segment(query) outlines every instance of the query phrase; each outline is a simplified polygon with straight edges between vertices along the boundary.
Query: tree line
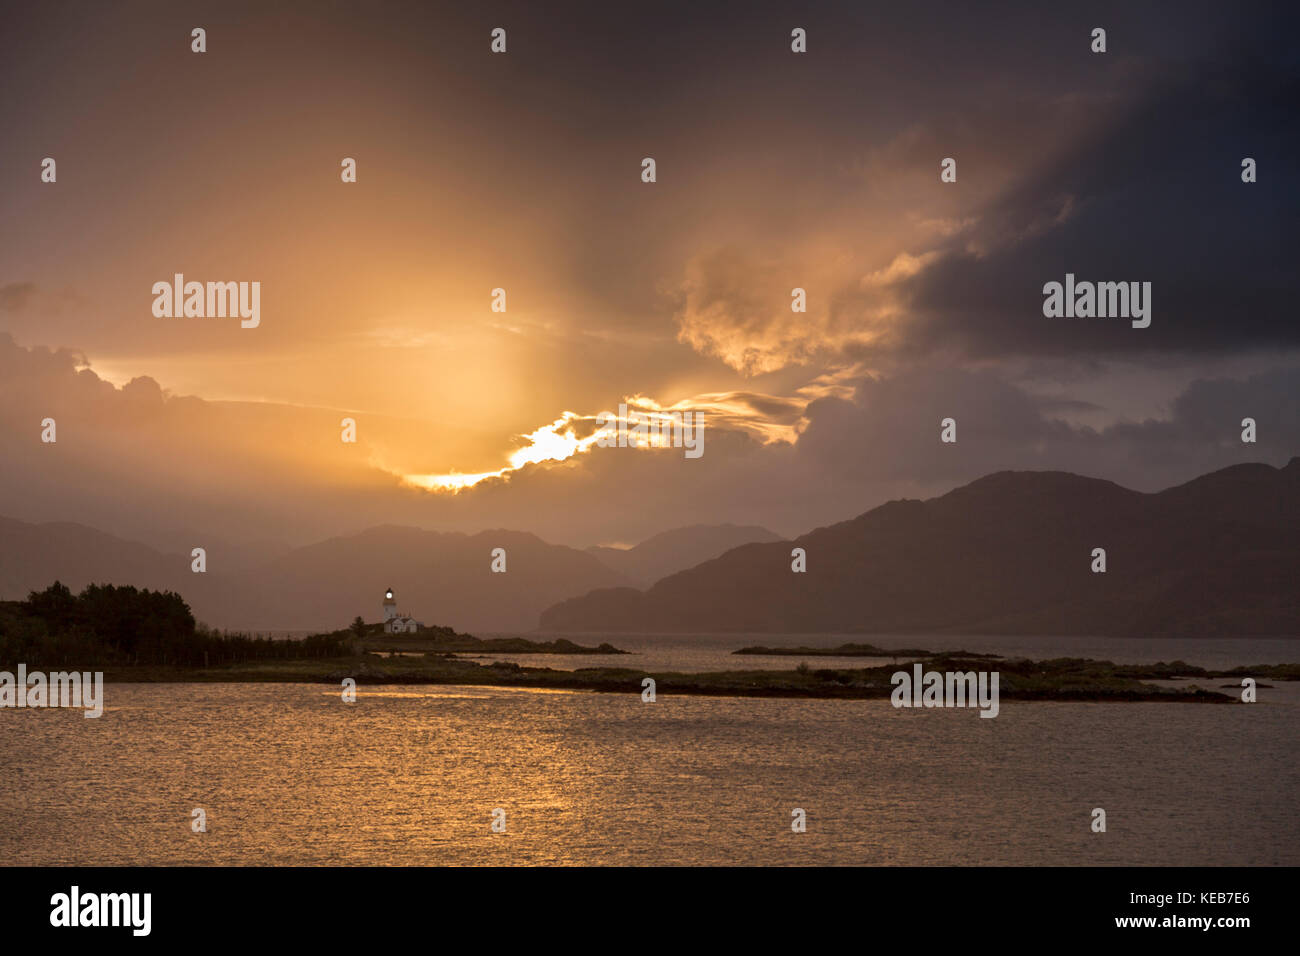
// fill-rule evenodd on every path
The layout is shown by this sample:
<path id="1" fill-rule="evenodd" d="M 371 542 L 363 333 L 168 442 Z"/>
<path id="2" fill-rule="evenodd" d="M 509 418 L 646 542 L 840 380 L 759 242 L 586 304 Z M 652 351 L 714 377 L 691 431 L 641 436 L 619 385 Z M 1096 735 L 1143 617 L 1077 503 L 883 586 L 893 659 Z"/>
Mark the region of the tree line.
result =
<path id="1" fill-rule="evenodd" d="M 337 635 L 315 635 L 299 640 L 274 640 L 265 636 L 217 631 L 197 623 L 189 607 L 180 595 L 170 591 L 141 590 L 133 586 L 89 585 L 76 595 L 58 580 L 44 591 L 31 591 L 25 601 L 0 603 L 0 662 L 24 662 L 30 667 L 86 667 L 108 665 L 210 666 L 247 661 L 341 656 L 350 652 L 347 631 Z"/>

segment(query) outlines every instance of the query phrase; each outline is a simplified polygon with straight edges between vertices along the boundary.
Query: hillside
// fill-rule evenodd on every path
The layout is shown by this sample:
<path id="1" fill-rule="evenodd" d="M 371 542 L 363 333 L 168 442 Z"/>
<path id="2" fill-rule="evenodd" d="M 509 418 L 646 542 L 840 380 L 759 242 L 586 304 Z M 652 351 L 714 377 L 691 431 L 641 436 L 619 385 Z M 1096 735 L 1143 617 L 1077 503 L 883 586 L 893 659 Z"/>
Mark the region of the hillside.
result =
<path id="1" fill-rule="evenodd" d="M 770 542 L 780 540 L 778 535 L 761 526 L 715 525 L 695 525 L 666 531 L 655 535 L 628 549 L 597 547 L 586 548 L 587 552 L 638 587 L 647 587 L 667 575 L 689 568 L 718 556 L 735 547 L 752 542 Z"/>
<path id="2" fill-rule="evenodd" d="M 992 474 L 930 501 L 898 500 L 790 542 L 746 544 L 697 567 L 662 579 L 645 592 L 627 588 L 605 589 L 559 603 L 541 615 L 543 629 L 574 632 L 597 631 L 920 632 L 1089 635 L 1300 635 L 1300 458 L 1282 469 L 1256 464 L 1234 466 L 1153 495 L 1131 491 L 1110 482 L 1059 472 L 1005 472 Z M 790 551 L 795 545 L 807 550 L 807 573 L 792 573 Z M 1091 573 L 1091 551 L 1106 548 L 1107 573 Z"/>

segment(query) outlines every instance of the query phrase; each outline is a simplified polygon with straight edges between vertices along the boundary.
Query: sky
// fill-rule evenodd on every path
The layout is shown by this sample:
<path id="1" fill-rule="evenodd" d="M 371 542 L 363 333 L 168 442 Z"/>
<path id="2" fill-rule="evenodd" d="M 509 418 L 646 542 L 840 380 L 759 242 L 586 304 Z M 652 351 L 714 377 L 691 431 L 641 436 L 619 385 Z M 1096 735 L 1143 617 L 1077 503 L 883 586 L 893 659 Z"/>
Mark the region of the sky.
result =
<path id="1" fill-rule="evenodd" d="M 47 4 L 8 11 L 0 46 L 0 515 L 30 521 L 76 521 L 157 546 L 187 548 L 196 534 L 295 545 L 384 523 L 444 530 L 523 529 L 564 545 L 627 544 L 679 525 L 733 521 L 793 536 L 899 497 L 929 497 L 998 469 L 1068 469 L 1150 492 L 1244 460 L 1281 465 L 1300 450 L 1300 287 L 1290 239 L 1299 212 L 1296 17 L 1284 4 L 861 4 Z M 594 446 L 595 416 L 619 407 L 704 412 L 704 453 Z M 1081 280 L 1151 282 L 1152 322 L 1043 316 L 1043 286 L 1069 272 Z M 194 281 L 259 281 L 261 322 L 154 315 L 152 286 L 179 273 Z M 1242 418 L 1258 420 L 1258 442 L 1241 443 Z M 943 418 L 957 420 L 957 442 L 939 442 Z M 357 442 L 340 441 L 342 418 L 357 421 Z M 342 158 L 356 159 L 357 182 L 341 182 Z M 45 417 L 57 420 L 57 443 L 40 441 Z M 1257 182 L 1241 182 L 1242 158 L 1256 160 Z M 791 52 L 793 28 L 806 30 L 807 53 Z M 941 160 L 956 159 L 956 182 L 940 181 Z M 193 28 L 206 30 L 206 53 L 191 52 Z M 1091 52 L 1093 28 L 1106 29 L 1106 52 Z M 791 311 L 793 288 L 806 290 L 807 312 Z M 506 53 L 489 49 L 495 27 L 506 30 Z M 43 158 L 56 159 L 56 182 L 41 181 Z M 656 160 L 656 182 L 642 182 L 643 158 Z"/>

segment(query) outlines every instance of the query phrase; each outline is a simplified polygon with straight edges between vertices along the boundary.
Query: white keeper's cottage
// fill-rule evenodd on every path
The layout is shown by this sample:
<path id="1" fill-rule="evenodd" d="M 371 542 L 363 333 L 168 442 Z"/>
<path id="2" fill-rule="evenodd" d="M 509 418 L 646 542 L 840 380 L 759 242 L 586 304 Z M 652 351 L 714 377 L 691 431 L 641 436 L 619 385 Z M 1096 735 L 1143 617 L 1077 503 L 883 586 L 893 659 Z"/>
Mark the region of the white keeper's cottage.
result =
<path id="1" fill-rule="evenodd" d="M 423 625 L 408 615 L 398 612 L 393 589 L 391 587 L 386 590 L 383 605 L 383 612 L 384 632 L 389 634 L 402 633 L 417 633 Z"/>

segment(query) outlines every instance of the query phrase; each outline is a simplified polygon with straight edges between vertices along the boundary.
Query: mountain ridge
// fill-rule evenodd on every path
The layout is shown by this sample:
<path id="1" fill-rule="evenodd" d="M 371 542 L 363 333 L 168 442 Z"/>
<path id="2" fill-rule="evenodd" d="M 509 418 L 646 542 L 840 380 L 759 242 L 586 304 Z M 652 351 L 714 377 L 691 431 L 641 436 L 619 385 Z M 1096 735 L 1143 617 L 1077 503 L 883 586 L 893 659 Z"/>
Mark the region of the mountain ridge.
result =
<path id="1" fill-rule="evenodd" d="M 548 631 L 946 633 L 1101 635 L 1300 635 L 1300 608 L 1294 583 L 1300 578 L 1300 458 L 1281 468 L 1252 463 L 1231 466 L 1158 492 L 1137 492 L 1107 480 L 1061 472 L 1004 471 L 992 473 L 931 499 L 898 499 L 786 542 L 746 545 L 659 581 L 646 590 L 610 589 L 562 601 L 543 612 L 539 627 Z M 790 549 L 805 548 L 807 572 L 792 573 Z M 1106 548 L 1107 572 L 1092 573 L 1092 548 Z"/>
<path id="2" fill-rule="evenodd" d="M 725 523 L 716 525 L 697 524 L 660 532 L 627 549 L 591 546 L 585 550 L 635 584 L 646 586 L 675 571 L 692 567 L 742 544 L 758 541 L 779 541 L 780 536 L 761 526 Z"/>

